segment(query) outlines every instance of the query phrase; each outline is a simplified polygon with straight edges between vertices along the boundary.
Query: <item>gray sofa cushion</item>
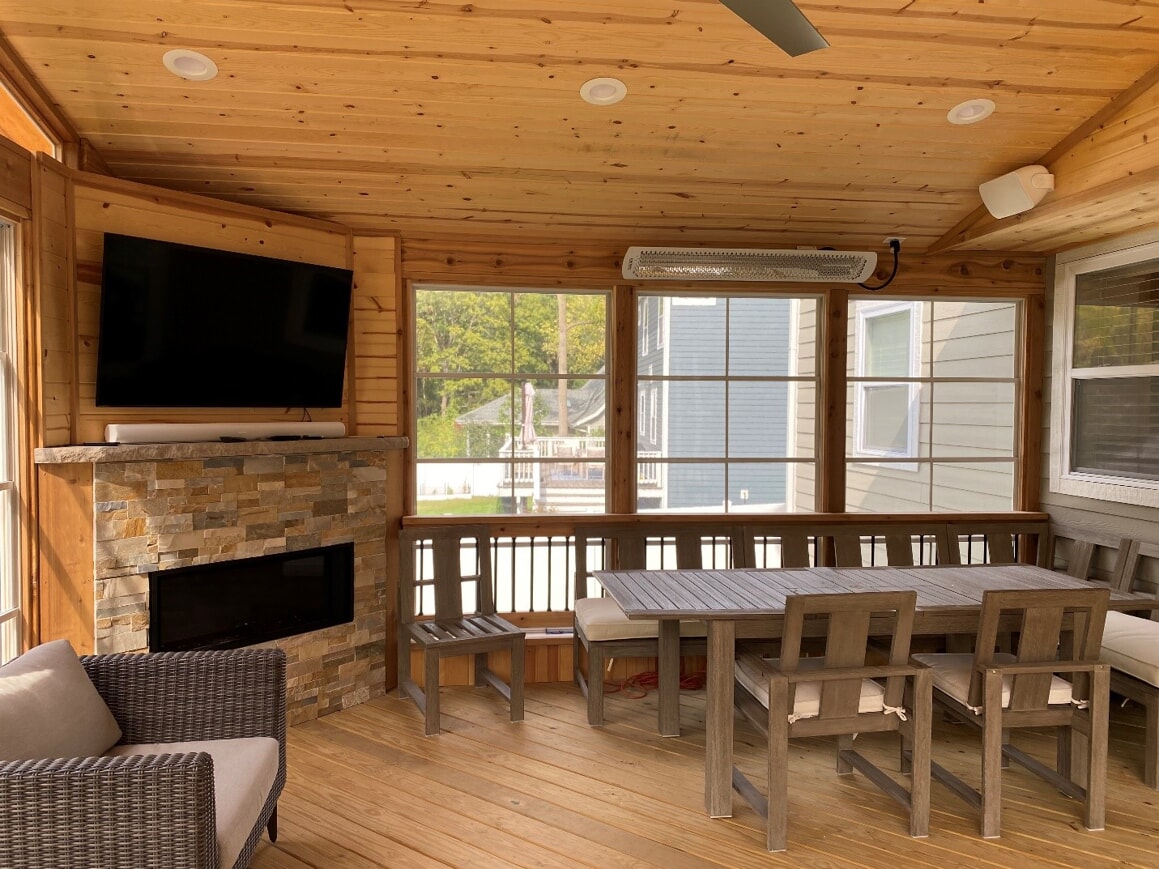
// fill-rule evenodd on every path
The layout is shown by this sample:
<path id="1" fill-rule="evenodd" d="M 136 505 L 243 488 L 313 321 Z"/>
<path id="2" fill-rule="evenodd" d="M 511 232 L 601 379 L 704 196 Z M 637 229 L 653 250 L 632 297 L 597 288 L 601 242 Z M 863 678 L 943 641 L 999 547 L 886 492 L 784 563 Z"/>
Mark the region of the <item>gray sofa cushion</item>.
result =
<path id="1" fill-rule="evenodd" d="M 35 647 L 0 669 L 0 760 L 99 757 L 121 738 L 121 730 L 105 703 L 86 674 L 75 651 L 67 640 L 58 640 Z"/>
<path id="2" fill-rule="evenodd" d="M 264 806 L 277 775 L 279 762 L 279 745 L 276 739 L 265 737 L 245 738 L 115 746 L 108 752 L 108 756 L 152 755 L 197 752 L 208 752 L 213 759 L 216 826 L 219 849 L 220 868 L 232 869 Z"/>

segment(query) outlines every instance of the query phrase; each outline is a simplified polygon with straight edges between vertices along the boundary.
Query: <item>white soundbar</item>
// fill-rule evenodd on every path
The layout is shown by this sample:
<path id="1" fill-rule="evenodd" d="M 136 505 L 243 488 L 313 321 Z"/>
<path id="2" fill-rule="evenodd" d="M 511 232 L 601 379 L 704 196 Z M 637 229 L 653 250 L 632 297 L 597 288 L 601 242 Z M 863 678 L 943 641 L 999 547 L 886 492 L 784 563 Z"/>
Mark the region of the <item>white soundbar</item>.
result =
<path id="1" fill-rule="evenodd" d="M 341 422 L 296 422 L 292 423 L 202 423 L 110 424 L 105 427 L 105 440 L 110 443 L 134 444 L 163 443 L 205 442 L 224 440 L 250 440 L 304 438 L 339 438 L 345 436 L 345 425 Z"/>

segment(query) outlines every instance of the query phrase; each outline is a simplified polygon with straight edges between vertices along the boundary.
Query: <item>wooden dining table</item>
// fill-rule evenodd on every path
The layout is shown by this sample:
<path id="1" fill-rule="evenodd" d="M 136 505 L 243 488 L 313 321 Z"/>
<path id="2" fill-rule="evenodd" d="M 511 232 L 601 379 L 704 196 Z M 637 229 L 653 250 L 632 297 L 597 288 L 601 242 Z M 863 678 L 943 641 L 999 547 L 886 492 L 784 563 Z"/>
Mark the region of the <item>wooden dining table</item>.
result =
<path id="1" fill-rule="evenodd" d="M 1004 565 L 773 569 L 702 569 L 599 571 L 593 574 L 629 619 L 657 619 L 659 627 L 658 688 L 658 724 L 662 736 L 679 736 L 680 620 L 704 620 L 707 626 L 705 804 L 710 817 L 732 816 L 733 709 L 735 642 L 738 637 L 779 637 L 786 598 L 793 595 L 911 589 L 918 593 L 914 635 L 974 634 L 985 590 L 1083 588 L 1091 583 L 1027 563 Z M 1154 596 L 1111 590 L 1109 608 L 1126 611 L 1159 608 Z"/>

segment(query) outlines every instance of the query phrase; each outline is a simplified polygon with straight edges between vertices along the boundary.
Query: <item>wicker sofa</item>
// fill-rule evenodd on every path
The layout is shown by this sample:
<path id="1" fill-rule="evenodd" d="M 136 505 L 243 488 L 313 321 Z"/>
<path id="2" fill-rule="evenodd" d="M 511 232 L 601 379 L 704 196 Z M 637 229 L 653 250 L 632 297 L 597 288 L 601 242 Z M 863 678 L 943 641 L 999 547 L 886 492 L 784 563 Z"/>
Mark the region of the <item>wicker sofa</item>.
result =
<path id="1" fill-rule="evenodd" d="M 19 869 L 68 867 L 198 869 L 241 869 L 248 864 L 265 828 L 276 838 L 276 806 L 285 781 L 285 655 L 276 649 L 173 653 L 100 655 L 78 658 L 85 677 L 63 671 L 75 668 L 76 655 L 64 640 L 38 647 L 0 670 L 0 728 L 11 727 L 14 713 L 24 702 L 24 715 L 43 731 L 55 730 L 53 705 L 69 704 L 70 733 L 48 749 L 49 755 L 71 754 L 67 747 L 77 745 L 76 756 L 31 757 L 41 733 L 1 735 L 0 766 L 0 866 Z M 48 647 L 60 645 L 53 666 L 23 668 L 10 680 L 3 677 L 35 653 L 50 657 Z M 101 752 L 111 727 L 115 743 Z"/>

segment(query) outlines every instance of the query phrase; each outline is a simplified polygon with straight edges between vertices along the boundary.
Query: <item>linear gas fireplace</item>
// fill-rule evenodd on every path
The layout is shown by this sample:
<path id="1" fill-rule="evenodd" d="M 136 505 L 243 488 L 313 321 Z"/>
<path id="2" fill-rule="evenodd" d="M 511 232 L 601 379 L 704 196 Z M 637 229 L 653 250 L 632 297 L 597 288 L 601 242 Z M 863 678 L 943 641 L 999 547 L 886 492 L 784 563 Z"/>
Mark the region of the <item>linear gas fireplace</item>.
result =
<path id="1" fill-rule="evenodd" d="M 343 543 L 319 548 L 163 570 L 150 574 L 150 606 L 149 645 L 151 651 L 237 648 L 353 621 L 354 543 Z"/>

